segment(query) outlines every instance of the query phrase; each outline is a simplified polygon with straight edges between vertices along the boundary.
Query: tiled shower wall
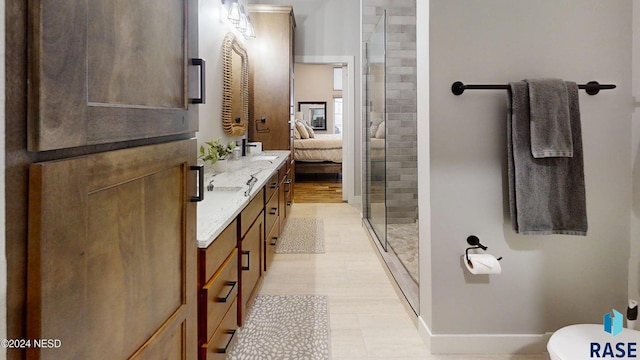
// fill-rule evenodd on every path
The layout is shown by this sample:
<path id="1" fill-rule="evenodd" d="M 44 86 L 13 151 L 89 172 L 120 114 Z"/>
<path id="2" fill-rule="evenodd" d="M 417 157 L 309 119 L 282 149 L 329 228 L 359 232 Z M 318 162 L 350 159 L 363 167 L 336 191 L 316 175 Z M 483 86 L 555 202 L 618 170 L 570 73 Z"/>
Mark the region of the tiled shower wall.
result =
<path id="1" fill-rule="evenodd" d="M 387 151 L 386 155 L 387 177 L 387 222 L 391 224 L 396 223 L 412 223 L 416 221 L 418 208 L 417 197 L 417 135 L 416 100 L 416 0 L 363 0 L 363 41 L 367 41 L 384 11 L 387 10 L 387 66 L 386 70 L 387 92 L 386 104 L 387 118 L 386 129 Z"/>

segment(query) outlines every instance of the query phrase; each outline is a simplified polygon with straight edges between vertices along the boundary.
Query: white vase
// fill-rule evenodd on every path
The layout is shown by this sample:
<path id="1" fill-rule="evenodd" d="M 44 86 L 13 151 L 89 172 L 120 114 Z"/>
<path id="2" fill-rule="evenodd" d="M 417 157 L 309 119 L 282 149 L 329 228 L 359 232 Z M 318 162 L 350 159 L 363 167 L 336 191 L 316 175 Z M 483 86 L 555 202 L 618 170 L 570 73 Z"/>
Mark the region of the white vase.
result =
<path id="1" fill-rule="evenodd" d="M 227 164 L 228 160 L 226 159 L 218 159 L 214 165 L 213 166 L 214 171 L 217 175 L 218 174 L 225 172 L 227 169 Z"/>

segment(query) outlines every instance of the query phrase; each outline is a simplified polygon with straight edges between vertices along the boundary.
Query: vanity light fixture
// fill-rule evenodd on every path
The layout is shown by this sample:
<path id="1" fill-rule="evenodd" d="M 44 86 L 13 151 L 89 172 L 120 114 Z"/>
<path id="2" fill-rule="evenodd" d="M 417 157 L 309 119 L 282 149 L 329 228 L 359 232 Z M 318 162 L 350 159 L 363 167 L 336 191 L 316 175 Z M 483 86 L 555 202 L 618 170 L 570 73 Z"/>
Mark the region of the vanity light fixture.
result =
<path id="1" fill-rule="evenodd" d="M 247 28 L 247 16 L 244 9 L 244 6 L 240 6 L 240 17 L 239 21 L 236 25 L 236 29 L 237 28 L 239 32 L 244 34 Z"/>
<path id="2" fill-rule="evenodd" d="M 246 16 L 247 25 L 246 29 L 244 33 L 245 38 L 255 38 L 256 36 L 255 31 L 253 26 L 249 15 Z"/>
<path id="3" fill-rule="evenodd" d="M 223 6 L 228 2 L 230 3 L 227 18 L 231 23 L 235 25 L 237 30 L 247 39 L 255 38 L 256 36 L 254 28 L 248 15 L 245 11 L 244 6 L 240 5 L 238 0 L 220 0 Z"/>
<path id="4" fill-rule="evenodd" d="M 235 25 L 237 25 L 241 20 L 241 9 L 238 0 L 231 0 L 231 2 L 228 13 L 228 20 Z M 225 0 L 222 0 L 223 4 L 225 3 Z"/>

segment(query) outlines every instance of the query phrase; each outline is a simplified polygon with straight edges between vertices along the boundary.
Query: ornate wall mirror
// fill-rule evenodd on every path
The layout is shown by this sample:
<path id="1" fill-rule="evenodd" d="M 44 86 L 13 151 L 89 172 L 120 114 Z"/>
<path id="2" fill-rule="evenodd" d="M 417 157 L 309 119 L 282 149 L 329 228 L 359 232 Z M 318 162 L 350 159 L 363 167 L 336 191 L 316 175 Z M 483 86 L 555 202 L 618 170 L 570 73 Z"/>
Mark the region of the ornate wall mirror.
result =
<path id="1" fill-rule="evenodd" d="M 223 128 L 226 135 L 231 136 L 240 136 L 246 133 L 248 126 L 249 77 L 249 66 L 247 53 L 242 44 L 238 42 L 236 38 L 232 33 L 228 33 L 225 37 L 223 43 L 223 89 L 222 116 Z"/>

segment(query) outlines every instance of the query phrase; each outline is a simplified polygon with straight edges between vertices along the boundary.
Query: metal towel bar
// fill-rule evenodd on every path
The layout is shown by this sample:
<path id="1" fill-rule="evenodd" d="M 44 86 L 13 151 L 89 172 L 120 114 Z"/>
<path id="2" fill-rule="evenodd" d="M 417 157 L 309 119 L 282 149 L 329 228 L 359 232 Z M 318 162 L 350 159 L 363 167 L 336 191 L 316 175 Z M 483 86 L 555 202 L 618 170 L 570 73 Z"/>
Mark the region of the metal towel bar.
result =
<path id="1" fill-rule="evenodd" d="M 454 95 L 459 95 L 463 94 L 465 90 L 508 90 L 510 85 L 467 85 L 460 81 L 456 81 L 451 85 L 451 90 Z M 589 83 L 583 84 L 578 85 L 578 88 L 586 91 L 590 95 L 594 95 L 598 94 L 600 90 L 616 89 L 616 85 L 612 84 L 600 84 L 596 81 L 590 81 Z"/>

